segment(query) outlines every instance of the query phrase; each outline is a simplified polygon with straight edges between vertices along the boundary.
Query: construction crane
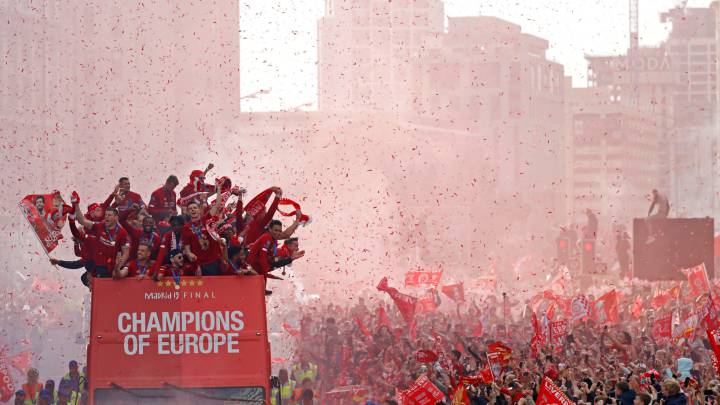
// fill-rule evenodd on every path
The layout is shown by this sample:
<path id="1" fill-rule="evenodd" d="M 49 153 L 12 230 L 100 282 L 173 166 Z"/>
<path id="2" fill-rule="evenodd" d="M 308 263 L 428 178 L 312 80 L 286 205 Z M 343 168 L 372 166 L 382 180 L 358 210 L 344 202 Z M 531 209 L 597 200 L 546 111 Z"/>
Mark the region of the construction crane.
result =
<path id="1" fill-rule="evenodd" d="M 627 55 L 628 59 L 629 75 L 630 75 L 629 86 L 630 88 L 629 97 L 630 106 L 635 107 L 639 106 L 639 64 L 635 62 L 639 55 L 639 0 L 629 0 L 629 46 Z"/>

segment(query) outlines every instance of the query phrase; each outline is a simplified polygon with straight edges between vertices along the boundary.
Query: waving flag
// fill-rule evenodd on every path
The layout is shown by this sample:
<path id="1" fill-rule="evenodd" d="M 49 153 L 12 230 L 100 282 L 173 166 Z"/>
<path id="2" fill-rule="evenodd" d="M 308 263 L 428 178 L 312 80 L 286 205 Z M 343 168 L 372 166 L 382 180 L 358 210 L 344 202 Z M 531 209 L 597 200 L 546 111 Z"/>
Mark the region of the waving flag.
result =
<path id="1" fill-rule="evenodd" d="M 462 283 L 458 283 L 456 284 L 448 285 L 441 287 L 441 291 L 452 300 L 458 303 L 461 303 L 465 301 L 464 296 L 464 289 Z"/>
<path id="2" fill-rule="evenodd" d="M 709 294 L 706 303 L 703 307 L 701 313 L 702 319 L 708 329 L 715 329 L 720 326 L 720 316 L 718 312 L 717 307 L 713 298 L 711 294 Z"/>
<path id="3" fill-rule="evenodd" d="M 653 309 L 657 310 L 661 308 L 665 305 L 671 300 L 677 300 L 679 297 L 680 289 L 678 285 L 668 290 L 656 290 L 651 301 L 651 305 Z"/>
<path id="4" fill-rule="evenodd" d="M 397 397 L 398 404 L 409 405 L 433 405 L 435 404 L 444 398 L 444 395 L 424 374 L 416 380 L 416 382 L 407 390 L 398 392 Z"/>
<path id="5" fill-rule="evenodd" d="M 536 402 L 536 405 L 574 405 L 575 403 L 571 401 L 559 387 L 555 385 L 551 379 L 546 376 L 543 378 Z"/>
<path id="6" fill-rule="evenodd" d="M 568 335 L 568 322 L 565 320 L 559 320 L 557 321 L 551 322 L 550 327 L 551 337 L 551 341 L 556 344 L 561 342 L 563 338 Z"/>
<path id="7" fill-rule="evenodd" d="M 417 305 L 418 299 L 409 295 L 401 293 L 395 288 L 389 286 L 387 279 L 385 276 L 381 281 L 377 287 L 378 290 L 385 292 L 392 298 L 407 325 L 411 325 L 414 324 L 414 320 L 417 309 Z"/>
<path id="8" fill-rule="evenodd" d="M 642 314 L 643 310 L 643 299 L 639 294 L 631 307 L 631 314 L 636 318 L 640 318 Z"/>
<path id="9" fill-rule="evenodd" d="M 436 295 L 435 291 L 431 290 L 424 295 L 417 299 L 417 307 L 418 313 L 431 313 L 436 311 L 439 305 Z"/>
<path id="10" fill-rule="evenodd" d="M 699 265 L 688 269 L 683 269 L 681 270 L 687 277 L 690 290 L 691 294 L 696 297 L 706 293 L 710 292 L 710 287 L 707 274 L 704 263 Z"/>
<path id="11" fill-rule="evenodd" d="M 19 204 L 25 218 L 31 226 L 46 252 L 49 253 L 57 247 L 59 242 L 63 237 L 61 232 L 65 222 L 68 212 L 73 209 L 65 204 L 59 192 L 54 192 L 50 194 L 38 195 L 29 195 L 22 199 Z"/>
<path id="12" fill-rule="evenodd" d="M 672 313 L 667 314 L 654 320 L 652 331 L 652 335 L 656 342 L 665 340 L 669 340 L 672 336 Z"/>
<path id="13" fill-rule="evenodd" d="M 616 324 L 620 321 L 618 312 L 619 300 L 619 295 L 615 289 L 598 298 L 595 302 L 594 313 L 596 322 L 601 325 L 610 324 Z"/>
<path id="14" fill-rule="evenodd" d="M 571 304 L 571 318 L 572 322 L 578 322 L 583 319 L 588 317 L 590 313 L 590 309 L 588 301 L 584 295 L 579 295 L 574 297 Z"/>
<path id="15" fill-rule="evenodd" d="M 440 282 L 442 275 L 442 271 L 438 271 L 434 272 L 430 271 L 422 271 L 417 270 L 413 271 L 408 271 L 405 275 L 405 287 L 424 287 L 437 288 Z"/>
<path id="16" fill-rule="evenodd" d="M 716 372 L 720 375 L 720 366 L 718 360 L 720 357 L 720 329 L 717 328 L 713 329 L 708 329 L 707 332 L 708 339 L 710 343 L 715 359 L 714 363 L 716 368 Z"/>

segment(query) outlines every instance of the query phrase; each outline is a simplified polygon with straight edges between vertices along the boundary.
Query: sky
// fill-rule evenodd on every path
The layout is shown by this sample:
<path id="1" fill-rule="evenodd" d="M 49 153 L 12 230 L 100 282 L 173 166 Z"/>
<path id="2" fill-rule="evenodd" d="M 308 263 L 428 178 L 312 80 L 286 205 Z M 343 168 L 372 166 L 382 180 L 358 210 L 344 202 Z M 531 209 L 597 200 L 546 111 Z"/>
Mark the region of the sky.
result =
<path id="1" fill-rule="evenodd" d="M 241 96 L 249 97 L 242 100 L 242 111 L 263 111 L 301 108 L 311 109 L 315 108 L 317 87 L 317 21 L 324 14 L 325 0 L 242 0 L 240 4 Z M 521 25 L 524 32 L 542 37 L 550 41 L 548 57 L 563 64 L 567 74 L 573 77 L 575 87 L 585 87 L 585 54 L 619 54 L 626 50 L 628 42 L 628 0 L 555 0 L 547 2 L 536 0 L 445 0 L 445 11 L 448 16 L 486 15 L 499 17 Z M 640 46 L 657 45 L 666 37 L 669 27 L 659 21 L 659 13 L 677 5 L 681 0 L 640 0 Z M 706 7 L 711 0 L 690 0 L 687 7 Z M 252 94 L 262 90 L 270 92 L 253 97 Z"/>

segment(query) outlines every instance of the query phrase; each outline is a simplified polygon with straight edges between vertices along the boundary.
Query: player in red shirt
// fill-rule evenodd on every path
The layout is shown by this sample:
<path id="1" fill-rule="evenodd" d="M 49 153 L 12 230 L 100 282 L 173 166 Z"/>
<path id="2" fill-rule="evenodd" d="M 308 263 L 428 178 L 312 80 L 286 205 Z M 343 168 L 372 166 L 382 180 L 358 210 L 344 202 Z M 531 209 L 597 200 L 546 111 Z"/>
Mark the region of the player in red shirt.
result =
<path id="1" fill-rule="evenodd" d="M 183 188 L 180 192 L 180 199 L 179 203 L 183 209 L 185 208 L 190 201 L 194 201 L 201 205 L 205 199 L 201 198 L 207 193 L 211 193 L 215 192 L 215 186 L 204 182 L 207 173 L 215 167 L 211 162 L 204 171 L 198 170 L 193 170 L 190 175 L 190 181 Z"/>
<path id="2" fill-rule="evenodd" d="M 171 175 L 167 179 L 164 185 L 154 191 L 151 195 L 150 201 L 148 205 L 148 211 L 157 222 L 166 221 L 172 216 L 177 215 L 176 198 L 176 194 L 173 190 L 180 184 L 177 176 Z"/>
<path id="3" fill-rule="evenodd" d="M 128 216 L 141 212 L 141 209 L 136 205 L 130 210 L 125 211 L 119 215 L 119 223 L 127 232 L 131 242 L 129 259 L 132 260 L 136 258 L 138 248 L 140 244 L 144 243 L 151 247 L 151 258 L 156 257 L 160 246 L 160 236 L 156 231 L 155 226 L 155 222 L 149 214 L 145 215 L 142 220 L 142 227 L 138 228 L 128 222 Z"/>
<path id="4" fill-rule="evenodd" d="M 158 266 L 156 263 L 156 280 L 160 281 L 165 277 L 172 277 L 178 285 L 180 277 L 185 276 L 201 276 L 199 268 L 196 264 L 185 262 L 183 252 L 179 249 L 170 250 L 169 256 L 170 260 L 169 264 Z"/>
<path id="5" fill-rule="evenodd" d="M 130 190 L 130 180 L 126 177 L 121 177 L 114 193 L 114 201 L 110 207 L 116 208 L 119 213 L 129 210 L 135 205 L 142 207 L 146 206 L 140 195 Z"/>
<path id="6" fill-rule="evenodd" d="M 221 248 L 216 238 L 220 238 L 217 234 L 211 235 L 208 231 L 208 222 L 217 222 L 218 216 L 222 209 L 222 201 L 220 197 L 219 187 L 216 186 L 216 198 L 215 203 L 207 214 L 203 215 L 200 205 L 194 201 L 190 202 L 187 206 L 187 210 L 190 216 L 190 221 L 185 224 L 182 235 L 182 242 L 185 255 L 191 262 L 195 262 L 200 266 L 203 276 L 214 275 L 220 275 L 221 271 Z"/>
<path id="7" fill-rule="evenodd" d="M 271 220 L 268 227 L 268 232 L 265 233 L 250 246 L 247 260 L 249 265 L 259 274 L 267 276 L 272 269 L 272 265 L 277 255 L 277 241 L 282 231 L 282 223 L 277 220 Z"/>
<path id="8" fill-rule="evenodd" d="M 121 268 L 116 267 L 113 273 L 113 279 L 120 279 L 128 277 L 136 277 L 139 279 L 151 278 L 155 270 L 154 262 L 150 259 L 151 247 L 148 243 L 141 242 L 138 247 L 137 256 L 136 260 L 131 260 L 127 265 Z"/>
<path id="9" fill-rule="evenodd" d="M 183 216 L 172 216 L 169 221 L 171 226 L 171 230 L 167 232 L 162 236 L 158 254 L 156 258 L 157 265 L 165 265 L 170 263 L 168 255 L 168 252 L 176 250 L 183 251 L 182 246 L 182 234 L 185 224 L 185 220 Z"/>
<path id="10" fill-rule="evenodd" d="M 116 209 L 112 208 L 108 208 L 105 212 L 105 216 L 103 222 L 94 222 L 87 219 L 82 215 L 77 215 L 76 219 L 86 230 L 88 235 L 94 237 L 93 259 L 95 272 L 94 276 L 102 278 L 106 278 L 111 277 L 113 269 L 117 266 L 123 266 L 127 261 L 129 256 L 130 246 L 126 231 L 118 224 L 118 213 Z M 79 198 L 76 199 L 77 193 L 73 192 L 73 206 L 76 212 L 81 212 L 79 206 Z"/>

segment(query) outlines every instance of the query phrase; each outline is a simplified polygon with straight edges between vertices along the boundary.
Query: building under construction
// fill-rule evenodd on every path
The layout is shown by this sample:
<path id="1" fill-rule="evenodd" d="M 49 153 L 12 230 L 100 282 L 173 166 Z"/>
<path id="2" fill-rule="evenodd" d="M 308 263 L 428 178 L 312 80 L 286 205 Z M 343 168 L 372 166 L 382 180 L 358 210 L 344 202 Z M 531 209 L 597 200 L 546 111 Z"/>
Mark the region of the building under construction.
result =
<path id="1" fill-rule="evenodd" d="M 608 102 L 623 107 L 632 115 L 644 114 L 653 120 L 659 142 L 656 158 L 658 167 L 657 176 L 654 180 L 655 188 L 666 190 L 671 200 L 672 216 L 710 216 L 718 206 L 718 198 L 714 196 L 720 188 L 714 179 L 718 169 L 716 136 L 718 129 L 717 119 L 718 95 L 717 76 L 718 2 L 714 2 L 709 8 L 687 8 L 682 5 L 661 15 L 660 19 L 673 25 L 666 41 L 657 47 L 639 47 L 633 40 L 633 24 L 631 19 L 631 41 L 627 54 L 615 56 L 588 56 L 588 86 Z M 636 150 L 634 155 L 646 157 L 647 150 Z M 627 147 L 643 144 L 628 140 Z M 646 165 L 644 158 L 638 160 L 637 165 Z M 651 190 L 636 190 L 637 193 L 647 193 Z"/>

